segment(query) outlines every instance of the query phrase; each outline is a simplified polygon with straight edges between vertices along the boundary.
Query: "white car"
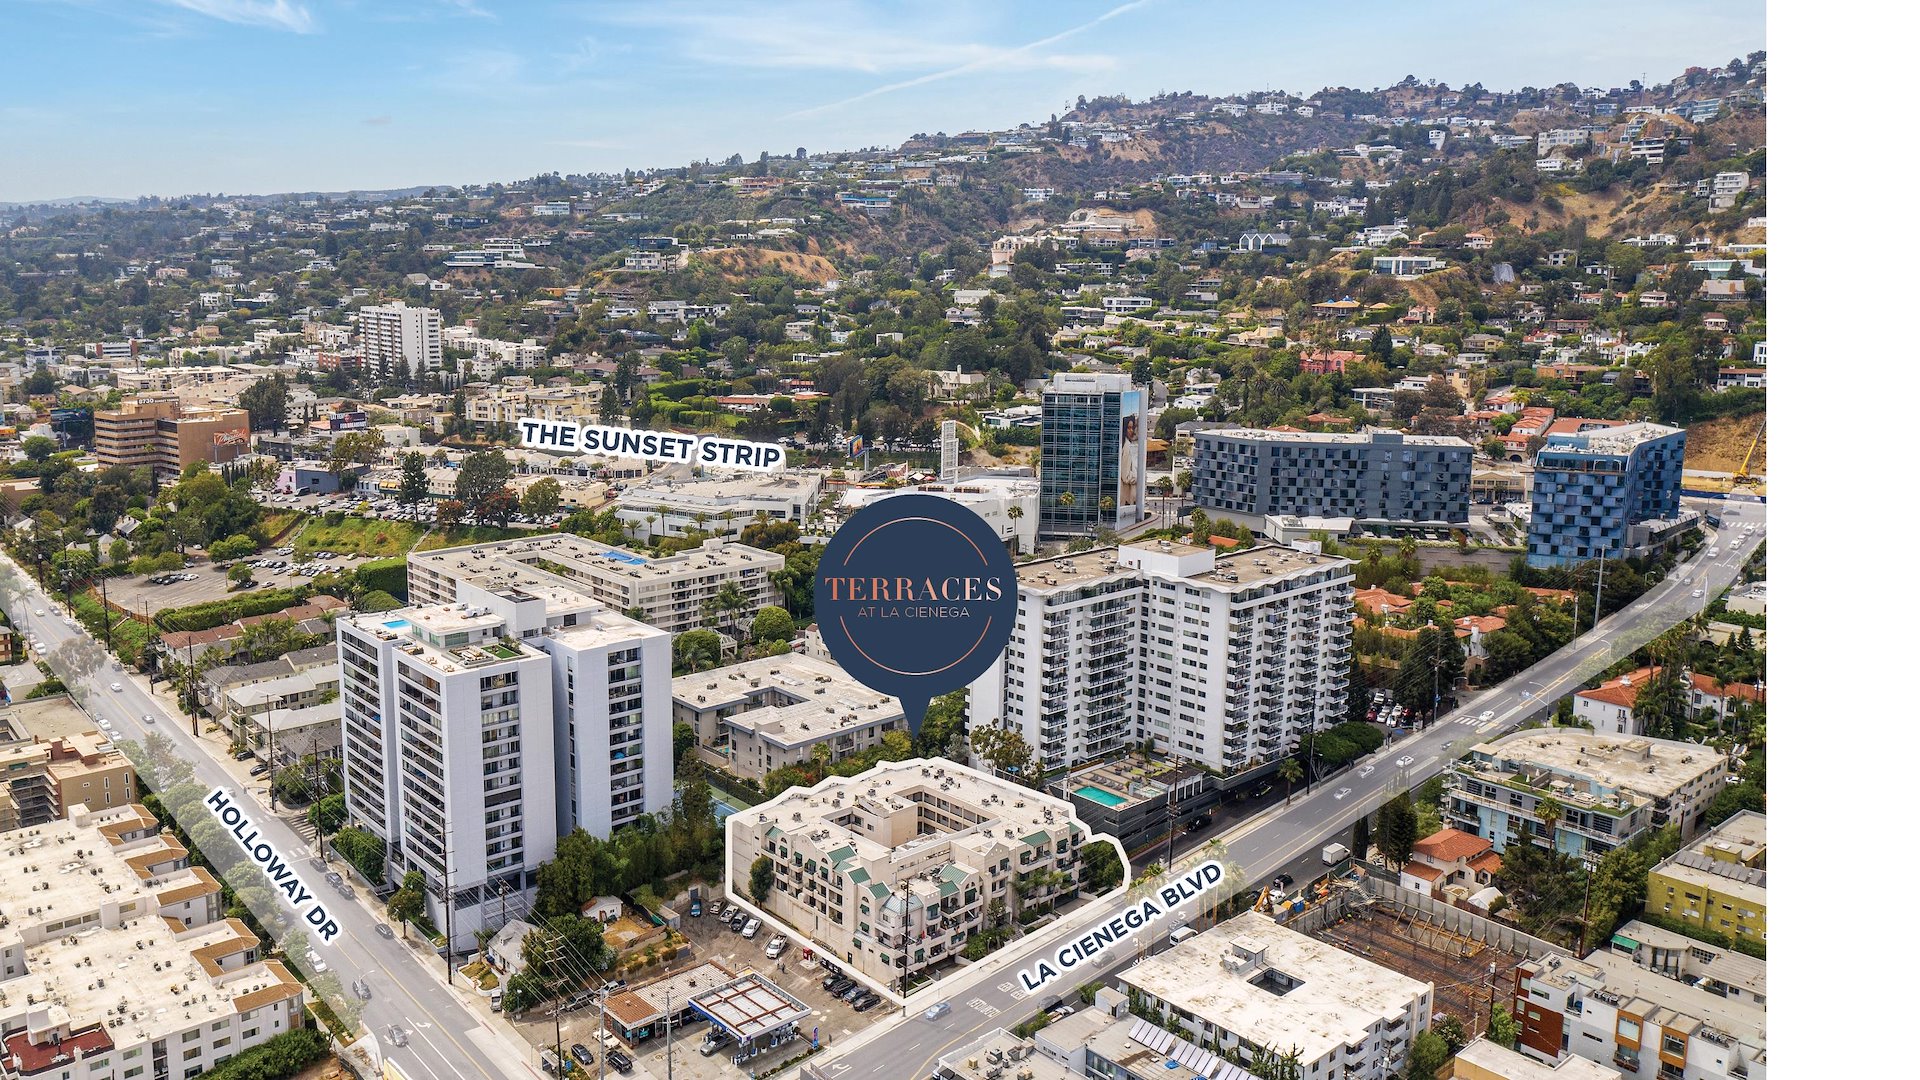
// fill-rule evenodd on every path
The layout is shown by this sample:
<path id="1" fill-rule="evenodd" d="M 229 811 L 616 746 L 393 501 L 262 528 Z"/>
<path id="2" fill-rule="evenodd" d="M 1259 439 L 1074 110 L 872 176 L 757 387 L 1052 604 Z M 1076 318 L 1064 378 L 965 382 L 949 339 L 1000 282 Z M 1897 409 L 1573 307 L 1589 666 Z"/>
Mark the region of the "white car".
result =
<path id="1" fill-rule="evenodd" d="M 1492 710 L 1486 710 L 1481 713 L 1479 719 L 1484 722 L 1487 721 L 1492 721 L 1495 717 L 1495 712 Z"/>
<path id="2" fill-rule="evenodd" d="M 1709 558 L 1717 557 L 1721 550 L 1716 546 L 1710 548 L 1708 554 Z"/>
<path id="3" fill-rule="evenodd" d="M 110 685 L 110 689 L 114 692 L 119 692 L 123 690 L 123 687 L 121 683 L 115 682 Z"/>
<path id="4" fill-rule="evenodd" d="M 1693 598 L 1704 598 L 1704 589 L 1695 589 L 1691 594 Z"/>
<path id="5" fill-rule="evenodd" d="M 1413 763 L 1414 759 L 1412 755 L 1405 755 L 1395 760 L 1396 766 L 1402 768 L 1410 767 Z"/>
<path id="6" fill-rule="evenodd" d="M 1376 770 L 1374 764 L 1368 764 L 1363 766 L 1357 771 L 1357 775 L 1364 778 Z"/>
<path id="7" fill-rule="evenodd" d="M 156 717 L 152 714 L 144 714 L 141 719 L 143 723 L 151 725 L 156 723 Z"/>
<path id="8" fill-rule="evenodd" d="M 1343 799 L 1352 792 L 1350 788 L 1343 787 L 1335 792 L 1333 797 L 1337 800 Z"/>
<path id="9" fill-rule="evenodd" d="M 45 616 L 46 613 L 44 609 L 37 608 L 32 612 L 36 616 Z"/>

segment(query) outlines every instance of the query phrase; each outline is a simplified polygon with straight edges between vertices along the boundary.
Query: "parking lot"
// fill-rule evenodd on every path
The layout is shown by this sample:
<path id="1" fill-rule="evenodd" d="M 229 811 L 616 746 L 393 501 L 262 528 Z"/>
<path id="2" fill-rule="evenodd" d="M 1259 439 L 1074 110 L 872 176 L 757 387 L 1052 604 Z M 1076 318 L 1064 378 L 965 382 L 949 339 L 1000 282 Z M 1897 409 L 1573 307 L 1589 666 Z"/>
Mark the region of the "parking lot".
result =
<path id="1" fill-rule="evenodd" d="M 242 592 L 231 588 L 224 569 L 202 561 L 182 571 L 148 575 L 131 575 L 113 579 L 107 584 L 107 595 L 117 605 L 129 611 L 153 613 L 168 608 L 183 607 L 220 600 Z M 319 573 L 349 570 L 367 560 L 359 556 L 338 554 L 332 559 L 303 560 L 301 565 L 314 570 L 314 574 L 301 573 L 293 566 L 271 568 L 264 564 L 272 562 L 295 562 L 293 556 L 267 551 L 245 560 L 254 572 L 255 590 L 303 584 Z"/>
<path id="2" fill-rule="evenodd" d="M 715 910 L 707 910 L 701 918 L 684 917 L 688 905 L 682 904 L 683 917 L 679 929 L 692 943 L 694 962 L 715 961 L 739 975 L 755 970 L 804 1002 L 813 1012 L 800 1024 L 802 1037 L 790 1046 L 736 1065 L 727 1049 L 704 1056 L 700 1051 L 707 1025 L 703 1023 L 674 1031 L 672 1042 L 674 1075 L 702 1080 L 740 1080 L 805 1051 L 816 1028 L 822 1044 L 849 1037 L 873 1020 L 886 1015 L 890 1006 L 884 1001 L 862 1013 L 847 1003 L 830 997 L 821 986 L 827 974 L 816 958 L 807 957 L 804 942 L 793 941 L 777 960 L 764 955 L 772 936 L 764 926 L 750 941 L 726 926 Z M 587 1072 L 598 1078 L 603 1062 L 596 1035 L 599 1022 L 598 1006 L 589 1004 L 560 1016 L 560 1044 L 563 1052 L 577 1042 L 587 1047 L 595 1060 Z M 535 1046 L 552 1046 L 556 1037 L 553 1011 L 538 1008 L 514 1022 L 520 1033 Z M 631 1057 L 657 1076 L 666 1075 L 667 1041 L 657 1036 L 627 1050 Z M 618 1074 L 610 1067 L 604 1071 L 610 1076 Z"/>

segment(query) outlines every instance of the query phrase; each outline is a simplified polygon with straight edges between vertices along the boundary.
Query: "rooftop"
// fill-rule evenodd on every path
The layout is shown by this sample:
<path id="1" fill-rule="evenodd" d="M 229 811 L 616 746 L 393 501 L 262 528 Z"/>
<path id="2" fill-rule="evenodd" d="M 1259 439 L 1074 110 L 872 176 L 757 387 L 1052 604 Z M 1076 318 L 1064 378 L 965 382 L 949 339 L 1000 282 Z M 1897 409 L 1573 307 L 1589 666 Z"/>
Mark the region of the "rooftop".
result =
<path id="1" fill-rule="evenodd" d="M 1549 728 L 1518 731 L 1494 742 L 1477 744 L 1460 768 L 1499 781 L 1511 776 L 1538 787 L 1542 772 L 1565 778 L 1580 778 L 1604 789 L 1632 791 L 1654 798 L 1666 797 L 1698 779 L 1726 768 L 1724 759 L 1710 748 L 1691 743 L 1592 732 L 1574 728 Z"/>
<path id="2" fill-rule="evenodd" d="M 1302 1062 L 1312 1062 L 1364 1040 L 1373 1024 L 1405 1015 L 1413 1002 L 1425 995 L 1431 1001 L 1434 985 L 1411 979 L 1329 944 L 1281 926 L 1268 917 L 1248 911 L 1120 973 L 1121 981 L 1242 1039 L 1282 1051 L 1297 1043 Z"/>
<path id="3" fill-rule="evenodd" d="M 780 566 L 781 556 L 742 544 L 711 541 L 686 552 L 655 558 L 565 533 L 547 533 L 492 543 L 409 554 L 409 567 L 419 566 L 455 579 L 470 580 L 492 592 L 499 588 L 527 588 L 541 583 L 563 585 L 580 580 L 648 582 L 758 566 Z"/>
<path id="4" fill-rule="evenodd" d="M 1232 428 L 1207 431 L 1196 437 L 1222 437 L 1254 441 L 1297 444 L 1366 446 L 1377 445 L 1399 445 L 1442 447 L 1472 450 L 1472 444 L 1457 436 L 1406 434 L 1390 431 L 1369 431 L 1365 433 L 1284 431 L 1269 429 Z"/>
<path id="5" fill-rule="evenodd" d="M 672 679 L 672 695 L 676 704 L 702 712 L 720 710 L 727 714 L 725 722 L 785 746 L 806 744 L 838 731 L 861 728 L 903 716 L 898 700 L 858 683 L 830 658 L 800 653 L 787 653 Z"/>
<path id="6" fill-rule="evenodd" d="M 1684 434 L 1682 429 L 1646 422 L 1638 422 L 1572 435 L 1553 435 L 1542 452 L 1581 453 L 1612 456 L 1625 455 L 1644 443 L 1674 435 Z"/>
<path id="7" fill-rule="evenodd" d="M 1764 815 L 1749 811 L 1742 811 L 1656 865 L 1650 872 L 1660 874 L 1679 882 L 1697 885 L 1721 897 L 1743 899 L 1758 907 L 1766 905 L 1767 875 L 1764 865 L 1766 845 Z"/>
<path id="8" fill-rule="evenodd" d="M 35 739 L 48 742 L 83 733 L 92 734 L 96 729 L 94 722 L 74 701 L 70 695 L 62 694 L 37 699 L 16 701 L 0 709 L 0 741 L 10 741 Z"/>
<path id="9" fill-rule="evenodd" d="M 1455 1058 L 1456 1063 L 1465 1063 L 1507 1080 L 1619 1080 L 1619 1070 L 1571 1054 L 1551 1066 L 1482 1037 L 1462 1047 Z"/>
<path id="10" fill-rule="evenodd" d="M 1161 540 L 1110 548 L 1098 548 L 1020 563 L 1016 569 L 1022 589 L 1043 592 L 1079 587 L 1097 581 L 1139 578 L 1145 571 L 1119 562 L 1123 555 L 1131 559 L 1145 555 L 1157 562 L 1206 554 L 1212 557 L 1197 563 L 1208 568 L 1182 576 L 1192 584 L 1232 592 L 1283 579 L 1298 572 L 1337 565 L 1346 560 L 1270 544 L 1228 554 L 1215 554 L 1215 547 Z"/>
<path id="11" fill-rule="evenodd" d="M 696 1011 L 726 1028 L 736 1039 L 751 1040 L 802 1020 L 813 1013 L 811 1008 L 755 971 L 719 987 L 694 995 L 687 1003 Z"/>

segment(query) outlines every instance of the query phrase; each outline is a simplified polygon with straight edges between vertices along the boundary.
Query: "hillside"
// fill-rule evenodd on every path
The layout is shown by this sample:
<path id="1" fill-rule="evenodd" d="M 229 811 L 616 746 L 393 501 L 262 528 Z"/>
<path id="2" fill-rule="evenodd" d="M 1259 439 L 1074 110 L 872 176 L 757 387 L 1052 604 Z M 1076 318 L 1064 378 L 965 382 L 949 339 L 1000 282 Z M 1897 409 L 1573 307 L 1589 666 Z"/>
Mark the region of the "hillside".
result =
<path id="1" fill-rule="evenodd" d="M 1711 472 L 1738 472 L 1756 435 L 1764 425 L 1765 413 L 1750 416 L 1703 421 L 1687 427 L 1685 469 Z M 1757 475 L 1764 475 L 1766 467 L 1766 441 L 1763 435 L 1754 451 L 1750 470 Z"/>

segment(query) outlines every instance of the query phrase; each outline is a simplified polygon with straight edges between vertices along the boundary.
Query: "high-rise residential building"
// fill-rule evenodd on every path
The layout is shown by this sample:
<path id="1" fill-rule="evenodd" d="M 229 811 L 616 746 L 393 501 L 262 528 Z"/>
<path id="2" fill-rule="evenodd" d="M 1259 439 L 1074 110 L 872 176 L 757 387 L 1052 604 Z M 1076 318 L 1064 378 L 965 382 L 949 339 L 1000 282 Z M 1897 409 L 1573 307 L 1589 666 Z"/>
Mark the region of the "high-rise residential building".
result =
<path id="1" fill-rule="evenodd" d="M 1223 516 L 1258 531 L 1270 514 L 1352 519 L 1360 526 L 1449 526 L 1467 522 L 1474 447 L 1454 436 L 1406 435 L 1398 432 L 1318 433 L 1219 428 L 1194 434 L 1192 491 L 1197 506 L 1212 516 Z"/>
<path id="2" fill-rule="evenodd" d="M 101 466 L 151 467 L 162 482 L 177 478 L 187 467 L 202 462 L 218 466 L 246 454 L 250 436 L 250 416 L 244 409 L 186 406 L 172 396 L 124 402 L 119 408 L 99 411 L 94 416 L 95 455 Z"/>
<path id="3" fill-rule="evenodd" d="M 1690 528 L 1694 515 L 1681 511 L 1679 501 L 1686 435 L 1682 429 L 1642 422 L 1578 434 L 1550 435 L 1535 457 L 1528 540 L 1528 564 L 1541 567 L 1647 555 Z"/>
<path id="4" fill-rule="evenodd" d="M 785 565 L 783 556 L 749 546 L 710 538 L 698 548 L 663 557 L 650 557 L 562 532 L 410 554 L 408 558 L 409 598 L 430 603 L 459 600 L 458 583 L 468 582 L 488 590 L 555 584 L 585 595 L 671 635 L 708 625 L 714 604 L 724 599 L 738 600 L 741 606 L 719 617 L 745 623 L 760 606 L 780 604 L 780 594 L 769 575 Z"/>
<path id="5" fill-rule="evenodd" d="M 1289 753 L 1303 735 L 1345 719 L 1354 564 L 1349 560 L 1272 546 L 1219 556 L 1214 548 L 1158 541 L 1083 552 L 1019 565 L 1019 597 L 1015 628 L 1003 655 L 969 688 L 969 726 L 992 725 L 1018 730 L 1046 768 L 1079 765 L 1151 739 L 1159 751 L 1230 774 Z"/>
<path id="6" fill-rule="evenodd" d="M 418 869 L 436 891 L 448 879 L 455 897 L 454 938 L 459 944 L 530 896 L 534 870 L 553 856 L 558 838 L 577 826 L 602 837 L 672 802 L 671 638 L 568 588 L 532 583 L 490 589 L 460 581 L 455 600 L 339 619 L 343 760 L 349 819 L 386 840 L 390 878 Z"/>
<path id="7" fill-rule="evenodd" d="M 812 941 L 816 947 L 888 986 L 959 954 L 969 937 L 998 918 L 1070 898 L 1077 893 L 1080 847 L 1089 832 L 1062 800 L 940 758 L 881 763 L 854 777 L 830 777 L 809 788 L 795 788 L 728 818 L 727 875 L 734 894 L 749 897 L 752 866 L 762 856 L 772 861 L 775 876 L 764 909 Z"/>
<path id="8" fill-rule="evenodd" d="M 1403 1075 L 1415 1037 L 1430 1026 L 1435 987 L 1278 923 L 1270 916 L 1248 911 L 1121 971 L 1117 977 L 1127 993 L 1172 1030 L 1199 1033 L 1211 1051 L 1244 1069 L 1291 1051 L 1297 1056 L 1299 1075 L 1350 1080 L 1384 1080 Z"/>
<path id="9" fill-rule="evenodd" d="M 240 920 L 224 918 L 221 885 L 138 803 L 96 811 L 77 806 L 67 816 L 7 836 L 0 855 L 0 1070 L 11 1080 L 191 1079 L 304 1023 L 303 986 Z"/>
<path id="10" fill-rule="evenodd" d="M 442 317 L 437 309 L 413 307 L 396 302 L 361 307 L 358 312 L 362 360 L 365 370 L 382 376 L 436 372 L 442 368 Z"/>
<path id="11" fill-rule="evenodd" d="M 1042 397 L 1040 535 L 1045 536 L 1087 536 L 1101 527 L 1124 528 L 1144 518 L 1146 489 L 1145 392 L 1123 375 L 1102 373 L 1059 373 L 1045 389 Z"/>
<path id="12" fill-rule="evenodd" d="M 1520 731 L 1474 747 L 1445 773 L 1447 789 L 1442 808 L 1447 825 L 1491 841 L 1497 853 L 1513 843 L 1532 843 L 1575 856 L 1597 858 L 1647 832 L 1674 822 L 1684 840 L 1701 827 L 1708 804 L 1730 781 L 1727 757 L 1701 744 L 1597 733 L 1572 727 Z M 1549 803 L 1549 814 L 1542 816 L 1541 803 Z"/>

